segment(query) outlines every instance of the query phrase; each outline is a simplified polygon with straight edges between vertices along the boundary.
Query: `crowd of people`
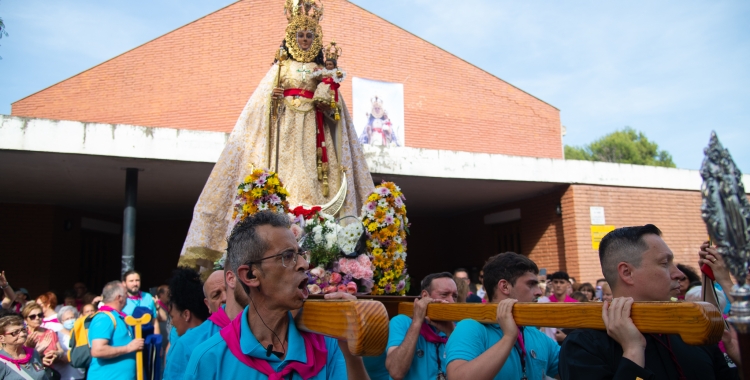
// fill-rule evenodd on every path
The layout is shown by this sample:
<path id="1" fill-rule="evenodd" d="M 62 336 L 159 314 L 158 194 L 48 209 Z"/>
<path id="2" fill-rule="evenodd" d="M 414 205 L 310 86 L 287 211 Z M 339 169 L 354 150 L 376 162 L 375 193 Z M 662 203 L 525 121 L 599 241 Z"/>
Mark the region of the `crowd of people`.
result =
<path id="1" fill-rule="evenodd" d="M 292 312 L 301 308 L 307 296 L 308 263 L 284 216 L 264 211 L 240 221 L 229 237 L 225 269 L 213 272 L 203 281 L 194 269 L 177 268 L 168 283 L 157 288 L 155 296 L 141 290 L 141 275 L 133 270 L 106 284 L 99 295 L 91 294 L 84 283 L 76 283 L 60 305 L 53 291 L 31 298 L 25 288 L 12 289 L 4 272 L 0 273 L 3 298 L 0 314 L 0 379 L 136 379 L 136 354 L 148 344 L 144 338 L 136 338 L 125 317 L 151 315 L 152 322 L 143 326 L 144 336 L 164 336 L 164 379 L 284 378 L 327 379 L 474 379 L 589 379 L 738 378 L 736 363 L 740 363 L 736 338 L 727 331 L 719 345 L 698 347 L 685 344 L 678 335 L 640 334 L 629 315 L 634 301 L 698 300 L 700 276 L 689 266 L 674 263 L 672 254 L 655 225 L 618 228 L 602 239 L 599 252 L 604 277 L 594 284 L 577 282 L 562 270 L 548 276 L 528 257 L 508 251 L 489 258 L 474 282 L 466 269 L 430 274 L 421 281 L 421 294 L 414 302 L 414 316 L 398 315 L 390 320 L 387 348 L 381 358 L 361 358 L 350 353 L 346 342 L 298 330 Z M 515 302 L 601 302 L 606 331 L 582 329 L 572 331 L 548 327 L 517 326 L 511 312 Z M 434 321 L 425 316 L 428 304 L 468 302 L 497 303 L 496 324 L 483 324 L 467 319 L 458 323 Z M 721 290 L 731 286 L 731 278 L 718 250 L 704 242 L 696 256 L 698 265 L 708 265 L 714 272 L 723 309 L 731 299 Z M 90 349 L 90 360 L 85 366 L 73 365 L 69 353 L 81 327 L 87 329 L 84 345 Z M 326 299 L 355 298 L 348 293 L 332 293 Z"/>

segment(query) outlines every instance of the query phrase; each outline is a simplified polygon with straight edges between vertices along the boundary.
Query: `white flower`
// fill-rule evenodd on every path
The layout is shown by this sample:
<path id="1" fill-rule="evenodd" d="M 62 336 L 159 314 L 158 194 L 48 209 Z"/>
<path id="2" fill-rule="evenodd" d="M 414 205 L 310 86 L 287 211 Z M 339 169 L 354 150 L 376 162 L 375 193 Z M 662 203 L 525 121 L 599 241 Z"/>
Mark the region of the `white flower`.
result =
<path id="1" fill-rule="evenodd" d="M 326 245 L 326 249 L 332 249 L 337 240 L 337 234 L 332 232 L 330 233 L 325 235 Z"/>
<path id="2" fill-rule="evenodd" d="M 311 269 L 310 272 L 312 275 L 318 278 L 320 278 L 325 274 L 325 270 L 322 266 L 318 266 L 318 267 Z"/>
<path id="3" fill-rule="evenodd" d="M 258 205 L 258 210 L 260 211 L 267 210 L 269 208 L 267 204 L 268 203 L 262 202 L 261 201 Z"/>

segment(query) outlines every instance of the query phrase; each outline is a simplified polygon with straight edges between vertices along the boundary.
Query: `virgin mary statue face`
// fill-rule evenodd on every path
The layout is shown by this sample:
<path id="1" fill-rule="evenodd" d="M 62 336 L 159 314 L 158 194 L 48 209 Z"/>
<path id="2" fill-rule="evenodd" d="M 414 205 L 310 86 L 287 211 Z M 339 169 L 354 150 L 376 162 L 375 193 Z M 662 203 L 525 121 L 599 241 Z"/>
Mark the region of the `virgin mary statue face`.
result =
<path id="1" fill-rule="evenodd" d="M 296 37 L 298 45 L 301 50 L 306 51 L 310 48 L 313 42 L 314 36 L 314 32 L 307 30 L 308 31 L 301 30 L 297 32 Z"/>

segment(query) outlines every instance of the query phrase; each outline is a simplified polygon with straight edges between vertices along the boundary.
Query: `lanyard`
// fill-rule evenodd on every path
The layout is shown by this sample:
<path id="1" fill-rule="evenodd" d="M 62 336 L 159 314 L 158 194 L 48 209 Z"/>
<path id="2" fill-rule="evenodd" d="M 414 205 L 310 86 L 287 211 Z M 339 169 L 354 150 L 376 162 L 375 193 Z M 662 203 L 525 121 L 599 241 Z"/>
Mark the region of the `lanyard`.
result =
<path id="1" fill-rule="evenodd" d="M 446 377 L 442 370 L 439 348 L 441 343 L 435 343 L 437 361 L 438 371 L 437 380 L 446 380 Z"/>
<path id="2" fill-rule="evenodd" d="M 675 366 L 678 373 L 679 380 L 685 380 L 687 379 L 680 364 L 679 363 L 673 351 L 671 346 L 671 342 L 669 336 L 665 336 L 668 343 L 664 343 L 656 334 L 650 334 L 656 341 L 667 349 L 670 356 L 670 358 L 673 362 Z"/>
<path id="3" fill-rule="evenodd" d="M 517 342 L 514 347 L 518 353 L 520 359 L 520 363 L 522 368 L 522 375 L 521 380 L 527 380 L 526 371 L 526 351 L 524 343 L 523 332 L 523 327 L 519 327 L 519 333 L 517 338 Z"/>

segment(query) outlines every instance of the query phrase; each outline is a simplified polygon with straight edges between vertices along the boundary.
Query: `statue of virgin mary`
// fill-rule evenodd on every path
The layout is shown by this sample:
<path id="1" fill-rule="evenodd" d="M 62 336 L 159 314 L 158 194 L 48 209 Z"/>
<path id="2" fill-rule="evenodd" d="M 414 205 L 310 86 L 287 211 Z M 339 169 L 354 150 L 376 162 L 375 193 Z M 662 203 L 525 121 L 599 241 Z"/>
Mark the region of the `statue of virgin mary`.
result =
<path id="1" fill-rule="evenodd" d="M 180 265 L 208 267 L 211 262 L 219 259 L 226 247 L 226 238 L 233 228 L 232 209 L 237 187 L 253 167 L 264 168 L 277 172 L 289 193 L 289 205 L 321 206 L 330 213 L 342 215 L 358 215 L 365 200 L 375 188 L 365 160 L 350 116 L 342 97 L 333 105 L 340 108 L 337 116 L 330 103 L 314 101 L 313 96 L 322 76 L 313 74 L 324 67 L 322 29 L 319 23 L 324 8 L 313 0 L 286 0 L 285 11 L 288 21 L 286 35 L 275 62 L 252 95 L 241 113 L 222 153 L 212 171 L 195 207 L 189 231 L 181 253 Z"/>

